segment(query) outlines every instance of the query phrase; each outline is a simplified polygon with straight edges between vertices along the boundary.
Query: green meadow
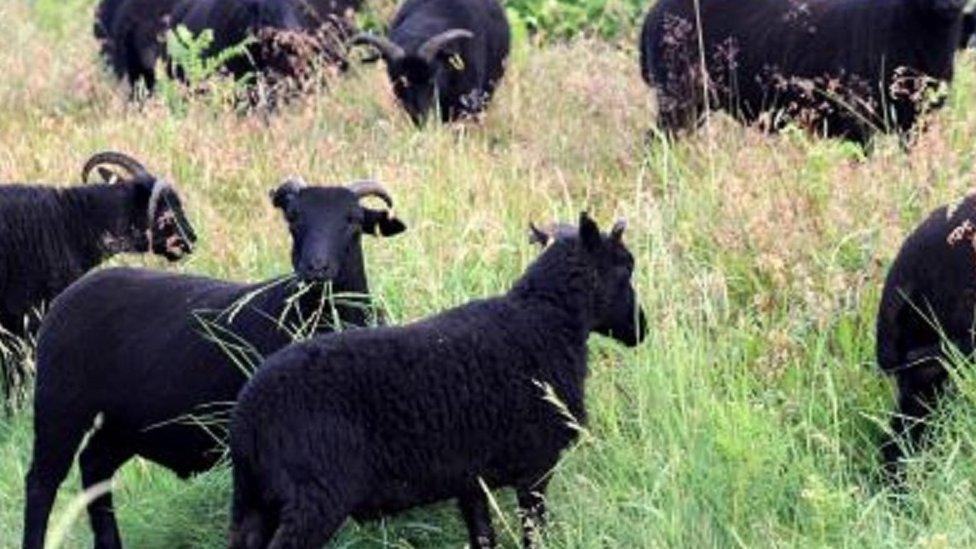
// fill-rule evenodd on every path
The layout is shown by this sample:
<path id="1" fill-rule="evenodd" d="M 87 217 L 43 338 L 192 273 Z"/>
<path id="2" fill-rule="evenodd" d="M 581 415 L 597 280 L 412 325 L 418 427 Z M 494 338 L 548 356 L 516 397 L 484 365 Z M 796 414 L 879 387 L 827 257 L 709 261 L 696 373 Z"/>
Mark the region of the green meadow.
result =
<path id="1" fill-rule="evenodd" d="M 976 135 L 976 57 L 963 52 L 949 100 L 907 155 L 892 136 L 880 139 L 870 157 L 848 144 L 811 138 L 797 130 L 770 138 L 715 114 L 699 134 L 671 145 L 648 134 L 656 114 L 654 96 L 638 76 L 635 27 L 622 30 L 617 41 L 580 37 L 538 43 L 518 30 L 508 72 L 491 109 L 480 123 L 415 129 L 395 104 L 381 65 L 355 65 L 325 89 L 268 115 L 239 115 L 217 92 L 190 97 L 162 93 L 136 105 L 100 61 L 92 32 L 92 0 L 1 0 L 0 13 L 0 181 L 77 184 L 83 161 L 103 148 L 127 151 L 176 185 L 201 240 L 194 256 L 176 265 L 130 255 L 109 261 L 252 282 L 291 272 L 289 234 L 266 192 L 292 173 L 323 185 L 370 177 L 386 183 L 409 230 L 395 239 L 364 239 L 371 287 L 393 323 L 412 321 L 469 300 L 504 292 L 538 252 L 527 240 L 528 222 L 572 221 L 585 209 L 606 226 L 622 216 L 630 223 L 625 239 L 638 260 L 634 279 L 651 328 L 645 344 L 632 350 L 593 335 L 587 396 L 590 423 L 555 471 L 549 494 L 551 517 L 545 548 L 764 547 L 976 547 L 976 382 L 962 369 L 952 400 L 932 419 L 933 443 L 908 463 L 907 491 L 894 493 L 879 478 L 877 451 L 893 401 L 891 387 L 874 365 L 874 323 L 883 278 L 904 237 L 936 206 L 962 198 L 973 185 Z M 123 540 L 132 548 L 220 547 L 225 543 L 230 492 L 228 466 L 183 482 L 157 465 L 136 459 L 114 481 Z M 442 504 L 372 523 L 347 523 L 334 547 L 462 547 L 467 539 L 454 505 Z M 20 546 L 24 479 L 32 444 L 30 405 L 0 419 L 0 548 Z M 92 544 L 76 469 L 62 487 L 50 527 L 63 548 L 86 547 Z M 504 547 L 517 547 L 519 534 L 512 493 L 495 492 L 495 524 Z"/>

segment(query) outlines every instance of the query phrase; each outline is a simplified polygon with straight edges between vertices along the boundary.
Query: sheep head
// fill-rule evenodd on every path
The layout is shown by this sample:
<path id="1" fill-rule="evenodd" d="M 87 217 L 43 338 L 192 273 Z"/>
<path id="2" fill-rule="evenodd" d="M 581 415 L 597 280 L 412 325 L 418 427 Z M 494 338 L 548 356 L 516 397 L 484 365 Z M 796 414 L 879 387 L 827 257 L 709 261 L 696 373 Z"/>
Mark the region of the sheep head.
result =
<path id="1" fill-rule="evenodd" d="M 464 62 L 456 46 L 459 41 L 473 39 L 474 33 L 468 29 L 454 28 L 437 34 L 427 39 L 414 51 L 407 51 L 402 47 L 386 38 L 369 34 L 360 34 L 353 38 L 351 45 L 364 45 L 373 47 L 386 64 L 388 76 L 391 82 L 395 95 L 414 123 L 420 125 L 425 121 L 434 104 L 437 81 L 445 71 L 464 71 Z"/>
<path id="2" fill-rule="evenodd" d="M 383 185 L 374 181 L 360 181 L 344 186 L 309 186 L 301 178 L 291 177 L 269 193 L 273 204 L 283 212 L 292 236 L 292 265 L 301 280 L 309 282 L 338 281 L 346 287 L 365 291 L 365 277 L 360 238 L 363 233 L 379 236 L 392 236 L 402 232 L 407 228 L 392 212 L 393 200 Z M 386 204 L 387 209 L 380 210 L 362 206 L 361 201 L 369 197 L 376 197 Z"/>

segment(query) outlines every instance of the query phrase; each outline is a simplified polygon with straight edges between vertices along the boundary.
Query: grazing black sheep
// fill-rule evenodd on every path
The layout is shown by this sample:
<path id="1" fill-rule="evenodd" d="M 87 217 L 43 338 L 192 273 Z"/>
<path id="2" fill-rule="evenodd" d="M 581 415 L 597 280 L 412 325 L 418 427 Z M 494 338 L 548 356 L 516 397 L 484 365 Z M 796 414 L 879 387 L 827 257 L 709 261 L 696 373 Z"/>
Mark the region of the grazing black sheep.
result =
<path id="1" fill-rule="evenodd" d="M 543 522 L 545 486 L 562 450 L 577 436 L 578 424 L 585 423 L 584 384 L 587 373 L 587 339 L 590 332 L 606 334 L 632 347 L 644 338 L 646 324 L 630 281 L 635 261 L 622 242 L 623 224 L 619 222 L 606 237 L 584 212 L 577 232 L 557 237 L 505 296 L 472 302 L 407 326 L 333 334 L 289 347 L 273 355 L 241 393 L 231 429 L 234 488 L 230 548 L 299 548 L 323 547 L 348 517 L 369 518 L 456 497 L 468 529 L 471 547 L 491 547 L 495 542 L 484 488 L 515 486 L 524 517 L 526 544 L 531 544 L 533 526 Z"/>
<path id="2" fill-rule="evenodd" d="M 273 192 L 273 204 L 284 212 L 292 235 L 292 262 L 296 275 L 253 284 L 135 269 L 108 269 L 81 280 L 56 300 L 41 328 L 37 353 L 37 374 L 34 404 L 34 453 L 26 481 L 24 548 L 43 548 L 47 520 L 58 489 L 80 444 L 98 415 L 101 419 L 79 454 L 82 482 L 86 489 L 109 479 L 130 458 L 137 455 L 169 468 L 182 477 L 208 469 L 221 458 L 223 444 L 220 425 L 195 423 L 193 417 L 207 418 L 226 411 L 245 382 L 248 363 L 291 343 L 294 331 L 334 330 L 334 319 L 345 325 L 366 326 L 371 308 L 361 246 L 361 233 L 391 236 L 406 229 L 389 211 L 369 209 L 358 202 L 369 195 L 379 197 L 392 207 L 392 199 L 378 183 L 364 182 L 347 187 L 308 187 L 291 180 Z M 94 500 L 88 508 L 97 548 L 121 547 L 110 493 Z M 328 306 L 327 287 L 336 298 L 334 315 Z"/>
<path id="3" fill-rule="evenodd" d="M 96 13 L 95 36 L 100 41 L 103 54 L 119 78 L 126 78 L 134 86 L 141 81 L 150 92 L 155 86 L 155 68 L 159 60 L 168 61 L 164 37 L 165 32 L 181 25 L 196 35 L 208 29 L 213 31 L 213 40 L 203 55 L 212 56 L 250 39 L 246 54 L 230 57 L 222 67 L 237 79 L 256 72 L 282 78 L 306 78 L 318 63 L 345 67 L 345 61 L 339 47 L 351 30 L 351 24 L 341 16 L 358 6 L 357 2 L 325 0 L 102 0 Z M 180 79 L 185 76 L 179 67 L 169 66 L 170 73 Z"/>
<path id="4" fill-rule="evenodd" d="M 759 122 L 766 129 L 774 132 L 790 120 L 816 133 L 866 144 L 876 130 L 905 132 L 913 127 L 922 111 L 935 106 L 929 92 L 952 80 L 954 53 L 960 40 L 962 0 L 663 0 L 651 7 L 644 24 L 640 46 L 642 75 L 658 91 L 659 125 L 667 134 L 695 128 L 707 108 L 723 109 L 745 123 Z M 703 63 L 707 71 L 707 82 L 702 73 Z M 698 20 L 703 31 L 699 41 Z M 700 42 L 706 57 L 702 60 Z"/>
<path id="5" fill-rule="evenodd" d="M 84 168 L 82 178 L 87 181 L 92 171 L 118 167 L 126 172 L 117 182 L 64 188 L 29 185 L 0 185 L 0 331 L 22 337 L 33 331 L 38 319 L 29 317 L 92 268 L 117 253 L 156 253 L 174 262 L 190 252 L 196 237 L 184 214 L 179 196 L 167 182 L 151 174 L 136 160 L 118 153 L 106 152 L 93 155 Z"/>
<path id="6" fill-rule="evenodd" d="M 949 357 L 943 350 L 943 343 L 953 345 L 966 356 L 974 351 L 974 309 L 976 301 L 976 198 L 970 195 L 961 204 L 937 209 L 907 238 L 892 266 L 884 285 L 877 321 L 877 359 L 880 369 L 893 378 L 898 390 L 897 406 L 891 424 L 892 438 L 882 445 L 882 458 L 888 472 L 898 474 L 904 446 L 916 445 L 921 442 L 925 421 L 950 379 L 943 363 Z"/>
<path id="7" fill-rule="evenodd" d="M 452 121 L 479 113 L 485 108 L 503 75 L 510 47 L 510 28 L 503 9 L 497 0 L 406 0 L 391 23 L 388 38 L 361 33 L 353 39 L 353 44 L 374 46 L 386 64 L 388 75 L 398 100 L 415 123 L 422 123 L 437 99 L 442 122 Z"/>
<path id="8" fill-rule="evenodd" d="M 183 25 L 195 35 L 207 29 L 213 30 L 213 41 L 205 53 L 209 57 L 241 43 L 250 37 L 255 37 L 260 30 L 268 28 L 286 31 L 302 31 L 304 19 L 294 0 L 184 0 L 184 4 L 173 13 L 172 26 Z M 235 56 L 225 63 L 226 70 L 238 79 L 266 68 L 260 44 L 254 43 L 247 47 L 248 55 Z"/>
<path id="9" fill-rule="evenodd" d="M 96 13 L 94 33 L 100 44 L 102 54 L 118 78 L 127 80 L 134 90 L 140 82 L 148 90 L 152 90 L 156 83 L 155 67 L 157 63 L 165 54 L 165 44 L 161 36 L 168 27 L 169 15 L 181 0 L 102 0 L 98 5 Z"/>

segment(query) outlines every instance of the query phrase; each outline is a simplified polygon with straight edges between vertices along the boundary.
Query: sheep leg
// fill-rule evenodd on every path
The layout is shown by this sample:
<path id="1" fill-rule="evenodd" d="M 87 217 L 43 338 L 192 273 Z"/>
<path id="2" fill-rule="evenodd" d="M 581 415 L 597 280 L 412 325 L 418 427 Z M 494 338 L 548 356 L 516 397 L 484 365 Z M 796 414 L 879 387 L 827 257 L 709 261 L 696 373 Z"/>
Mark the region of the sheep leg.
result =
<path id="1" fill-rule="evenodd" d="M 58 418 L 35 405 L 35 439 L 31 464 L 25 480 L 25 517 L 23 549 L 44 549 L 48 519 L 59 487 L 64 480 L 71 466 L 74 455 L 86 431 L 87 423 L 81 414 L 73 415 L 69 413 L 58 414 Z"/>
<path id="2" fill-rule="evenodd" d="M 549 479 L 544 479 L 535 483 L 519 486 L 516 490 L 519 509 L 522 520 L 523 534 L 523 546 L 528 549 L 536 546 L 536 542 L 547 521 L 547 511 L 545 499 L 545 493 Z"/>
<path id="3" fill-rule="evenodd" d="M 323 495 L 310 497 L 310 494 L 298 495 L 302 500 L 300 504 L 288 504 L 282 510 L 280 524 L 267 549 L 317 549 L 325 546 L 344 523 L 348 515 L 343 506 L 333 505 L 334 498 Z"/>
<path id="4" fill-rule="evenodd" d="M 94 433 L 79 456 L 79 462 L 83 488 L 87 491 L 91 490 L 104 491 L 90 502 L 88 506 L 89 518 L 97 549 L 121 549 L 122 543 L 114 512 L 113 499 L 110 487 L 104 484 L 110 482 L 114 474 L 134 453 L 103 428 Z"/>
<path id="5" fill-rule="evenodd" d="M 890 425 L 891 437 L 883 443 L 881 450 L 885 471 L 889 478 L 898 485 L 902 480 L 902 460 L 905 456 L 904 446 L 914 449 L 921 445 L 926 425 L 925 420 L 935 408 L 948 380 L 948 373 L 938 360 L 942 355 L 938 346 L 933 346 L 927 354 L 923 356 L 916 353 L 912 365 L 897 373 L 898 403 Z"/>
<path id="6" fill-rule="evenodd" d="M 480 486 L 474 486 L 466 493 L 458 497 L 458 505 L 467 528 L 469 536 L 469 544 L 472 549 L 490 549 L 496 547 L 496 540 L 488 507 L 487 497 Z"/>
<path id="7" fill-rule="evenodd" d="M 268 511 L 258 495 L 254 478 L 247 473 L 247 466 L 244 459 L 239 458 L 233 469 L 234 487 L 232 502 L 232 519 L 229 544 L 230 549 L 262 549 L 267 545 L 269 533 L 274 532 L 277 526 L 274 515 Z"/>
<path id="8" fill-rule="evenodd" d="M 240 517 L 235 516 L 228 547 L 231 549 L 263 549 L 267 544 L 267 534 L 270 529 L 269 526 L 270 522 L 260 510 L 252 509 L 247 511 Z M 239 512 L 235 510 L 235 515 Z"/>

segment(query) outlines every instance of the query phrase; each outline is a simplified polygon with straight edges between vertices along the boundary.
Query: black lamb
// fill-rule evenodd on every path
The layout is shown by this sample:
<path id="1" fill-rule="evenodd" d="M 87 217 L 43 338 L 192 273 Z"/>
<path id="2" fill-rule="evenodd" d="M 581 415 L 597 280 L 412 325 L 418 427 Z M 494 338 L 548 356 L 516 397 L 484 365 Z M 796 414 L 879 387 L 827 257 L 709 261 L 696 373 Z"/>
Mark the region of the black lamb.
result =
<path id="1" fill-rule="evenodd" d="M 364 519 L 456 497 L 473 547 L 491 547 L 495 543 L 485 489 L 514 486 L 524 518 L 525 542 L 529 545 L 544 516 L 544 495 L 551 471 L 586 419 L 583 388 L 587 373 L 587 339 L 591 331 L 608 335 L 631 347 L 643 340 L 647 325 L 630 282 L 635 261 L 622 242 L 623 222 L 618 222 L 606 237 L 584 212 L 577 232 L 557 236 L 506 295 L 470 303 L 409 325 L 336 334 L 293 345 L 273 355 L 242 392 L 231 426 L 234 490 L 230 544 L 231 548 L 317 548 L 323 546 L 349 517 Z"/>
<path id="2" fill-rule="evenodd" d="M 385 62 L 394 93 L 413 121 L 418 124 L 423 122 L 432 108 L 439 108 L 442 122 L 452 121 L 478 114 L 487 106 L 496 87 L 503 76 L 510 47 L 510 28 L 504 10 L 497 0 L 407 0 L 400 8 L 390 25 L 388 38 L 366 34 L 356 36 L 352 43 L 373 46 Z"/>
<path id="3" fill-rule="evenodd" d="M 640 41 L 642 77 L 657 90 L 660 128 L 668 134 L 696 128 L 707 108 L 723 109 L 744 123 L 758 122 L 765 130 L 776 131 L 791 121 L 814 132 L 866 144 L 876 131 L 896 131 L 903 135 L 914 126 L 921 113 L 942 103 L 932 97 L 941 84 L 952 81 L 954 55 L 961 35 L 963 0 L 660 0 L 648 11 Z"/>
<path id="4" fill-rule="evenodd" d="M 196 237 L 184 214 L 180 197 L 170 184 L 150 173 L 135 159 L 119 153 L 105 152 L 92 156 L 83 169 L 82 180 L 87 181 L 94 170 L 108 176 L 107 168 L 121 168 L 125 173 L 104 183 L 72 187 L 59 187 L 35 185 L 0 185 L 0 337 L 5 333 L 23 337 L 33 332 L 38 320 L 36 313 L 72 283 L 94 267 L 117 253 L 154 253 L 175 262 L 191 251 Z"/>
<path id="5" fill-rule="evenodd" d="M 344 326 L 367 326 L 371 307 L 361 244 L 362 233 L 389 236 L 403 231 L 406 227 L 387 210 L 375 210 L 359 205 L 362 198 L 376 195 L 392 208 L 392 198 L 377 182 L 363 182 L 346 187 L 310 187 L 291 179 L 271 194 L 274 205 L 283 211 L 292 235 L 292 263 L 295 275 L 252 284 L 137 269 L 110 269 L 82 279 L 56 300 L 42 326 L 37 351 L 37 374 L 34 403 L 34 450 L 26 480 L 24 548 L 42 549 L 51 505 L 79 447 L 99 415 L 100 423 L 90 434 L 78 460 L 85 489 L 112 478 L 115 471 L 135 455 L 165 466 L 183 478 L 210 468 L 221 458 L 225 445 L 218 425 L 192 421 L 225 414 L 248 377 L 248 365 L 292 342 L 295 332 L 337 329 L 334 318 Z M 109 492 L 90 503 L 89 514 L 98 549 L 122 547 Z M 332 310 L 329 294 L 336 299 Z"/>
<path id="6" fill-rule="evenodd" d="M 916 446 L 922 441 L 926 418 L 936 406 L 950 378 L 945 366 L 954 354 L 946 351 L 952 346 L 965 357 L 974 351 L 974 310 L 976 302 L 976 197 L 971 196 L 958 204 L 937 209 L 907 238 L 893 264 L 884 285 L 877 321 L 877 360 L 881 370 L 892 377 L 898 389 L 897 405 L 891 421 L 892 437 L 882 445 L 882 460 L 893 481 L 899 479 L 904 448 Z"/>

